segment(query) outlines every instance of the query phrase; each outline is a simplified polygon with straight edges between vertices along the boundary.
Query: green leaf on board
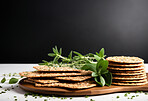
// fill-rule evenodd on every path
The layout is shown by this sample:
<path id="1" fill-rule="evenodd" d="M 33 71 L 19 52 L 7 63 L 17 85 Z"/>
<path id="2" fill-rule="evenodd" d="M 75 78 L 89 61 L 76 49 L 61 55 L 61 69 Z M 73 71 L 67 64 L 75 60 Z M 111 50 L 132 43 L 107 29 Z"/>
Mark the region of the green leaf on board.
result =
<path id="1" fill-rule="evenodd" d="M 107 72 L 109 73 L 103 74 L 103 76 L 105 80 L 106 85 L 109 86 L 111 85 L 112 81 L 112 76 L 111 72 Z"/>
<path id="2" fill-rule="evenodd" d="M 9 80 L 9 84 L 14 84 L 18 82 L 18 79 L 14 78 L 12 78 Z"/>
<path id="3" fill-rule="evenodd" d="M 1 83 L 4 83 L 6 80 L 5 76 L 1 81 Z"/>

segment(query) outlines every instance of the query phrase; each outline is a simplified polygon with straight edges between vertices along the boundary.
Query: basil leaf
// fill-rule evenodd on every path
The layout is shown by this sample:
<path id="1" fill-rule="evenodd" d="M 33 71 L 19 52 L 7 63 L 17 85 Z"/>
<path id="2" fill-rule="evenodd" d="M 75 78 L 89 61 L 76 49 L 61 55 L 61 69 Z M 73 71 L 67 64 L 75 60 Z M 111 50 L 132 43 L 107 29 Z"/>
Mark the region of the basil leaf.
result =
<path id="1" fill-rule="evenodd" d="M 102 76 L 98 76 L 100 77 L 100 81 L 102 88 L 105 84 L 105 80 Z"/>
<path id="2" fill-rule="evenodd" d="M 93 77 L 97 77 L 99 75 L 95 72 L 94 72 L 90 75 Z"/>
<path id="3" fill-rule="evenodd" d="M 105 80 L 107 86 L 110 86 L 112 82 L 112 76 L 111 72 L 109 72 L 103 75 L 103 76 Z"/>
<path id="4" fill-rule="evenodd" d="M 108 61 L 107 60 L 103 60 L 101 64 L 102 68 L 101 69 L 101 74 L 103 74 L 107 69 L 108 65 Z"/>
<path id="5" fill-rule="evenodd" d="M 18 82 L 18 79 L 14 78 L 12 78 L 9 80 L 9 84 L 14 84 Z"/>
<path id="6" fill-rule="evenodd" d="M 1 81 L 1 83 L 4 83 L 6 80 L 5 76 Z"/>
<path id="7" fill-rule="evenodd" d="M 95 55 L 94 56 L 97 61 L 100 61 L 101 58 L 99 56 Z"/>
<path id="8" fill-rule="evenodd" d="M 82 67 L 80 68 L 83 70 L 90 70 L 94 72 L 96 72 L 96 65 L 94 64 L 86 64 Z"/>

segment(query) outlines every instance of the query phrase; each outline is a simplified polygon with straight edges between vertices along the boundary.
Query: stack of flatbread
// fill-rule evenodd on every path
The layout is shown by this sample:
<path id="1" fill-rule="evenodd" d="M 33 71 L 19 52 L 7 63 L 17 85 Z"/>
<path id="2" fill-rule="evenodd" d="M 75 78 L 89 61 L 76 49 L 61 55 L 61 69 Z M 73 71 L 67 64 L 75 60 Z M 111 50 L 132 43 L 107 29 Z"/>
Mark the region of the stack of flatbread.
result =
<path id="1" fill-rule="evenodd" d="M 105 59 L 109 61 L 109 63 L 108 70 L 112 73 L 113 77 L 112 84 L 119 85 L 143 85 L 147 83 L 147 78 L 145 69 L 144 64 L 144 60 L 140 58 L 136 57 L 122 56 L 112 56 L 114 57 L 109 57 Z"/>
<path id="2" fill-rule="evenodd" d="M 21 76 L 26 77 L 28 77 L 23 81 L 29 83 L 33 83 L 35 86 L 40 87 L 57 87 L 73 89 L 81 89 L 93 87 L 98 85 L 93 81 L 95 80 L 92 80 L 91 73 L 93 72 L 89 71 L 88 71 L 77 69 L 72 68 L 68 67 L 57 67 L 41 66 L 36 66 L 32 67 L 34 68 L 38 71 L 24 72 L 19 73 Z"/>

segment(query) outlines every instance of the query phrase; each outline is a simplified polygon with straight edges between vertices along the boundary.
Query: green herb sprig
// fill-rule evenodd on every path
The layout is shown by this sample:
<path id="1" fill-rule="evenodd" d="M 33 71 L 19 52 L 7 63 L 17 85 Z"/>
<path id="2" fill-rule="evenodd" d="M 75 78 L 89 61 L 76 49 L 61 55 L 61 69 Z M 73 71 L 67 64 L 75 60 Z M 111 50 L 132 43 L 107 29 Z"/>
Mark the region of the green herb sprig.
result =
<path id="1" fill-rule="evenodd" d="M 94 76 L 94 80 L 101 86 L 105 86 L 104 85 L 110 86 L 112 82 L 112 75 L 107 69 L 108 65 L 108 61 L 104 59 L 104 55 L 105 57 L 104 53 L 104 49 L 102 48 L 99 53 L 96 54 L 98 55 L 94 55 L 95 59 L 96 57 L 97 63 L 88 63 L 84 65 L 81 69 L 84 70 L 89 70 L 93 71 L 92 76 L 93 78 Z"/>
<path id="2" fill-rule="evenodd" d="M 43 60 L 42 59 L 43 63 L 38 64 L 40 65 L 55 66 L 63 67 L 61 66 L 69 66 L 71 67 L 80 69 L 85 70 L 89 70 L 93 72 L 92 75 L 93 78 L 94 76 L 94 80 L 101 86 L 105 86 L 104 85 L 110 86 L 112 82 L 112 75 L 107 69 L 108 65 L 108 61 L 103 58 L 107 55 L 104 55 L 105 51 L 104 53 L 104 48 L 101 49 L 99 53 L 97 51 L 96 54 L 91 53 L 85 54 L 87 55 L 82 55 L 81 53 L 74 51 L 70 51 L 69 55 L 67 56 L 69 57 L 66 57 L 62 56 L 62 48 L 59 49 L 59 51 L 56 45 L 55 48 L 52 48 L 53 52 L 54 53 L 49 53 L 48 56 L 53 57 L 54 57 L 53 61 L 47 62 L 49 61 Z"/>
<path id="3" fill-rule="evenodd" d="M 55 48 L 52 48 L 53 52 L 54 53 L 49 53 L 48 56 L 53 57 L 54 57 L 53 61 L 47 62 L 49 61 L 43 60 L 42 61 L 43 63 L 38 64 L 40 65 L 55 66 L 60 66 L 60 67 L 64 66 L 68 66 L 72 67 L 79 68 L 86 64 L 87 63 L 93 63 L 95 59 L 94 54 L 90 53 L 85 55 L 82 55 L 81 53 L 74 51 L 70 51 L 69 55 L 66 57 L 62 56 L 62 48 L 59 49 L 59 51 L 56 45 Z"/>

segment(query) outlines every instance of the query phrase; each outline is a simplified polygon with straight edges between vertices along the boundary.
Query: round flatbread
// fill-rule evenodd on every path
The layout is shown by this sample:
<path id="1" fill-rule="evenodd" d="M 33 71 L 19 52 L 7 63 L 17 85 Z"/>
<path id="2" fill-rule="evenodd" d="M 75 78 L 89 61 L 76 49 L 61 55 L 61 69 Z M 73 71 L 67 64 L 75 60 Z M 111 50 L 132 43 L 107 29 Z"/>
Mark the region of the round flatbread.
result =
<path id="1" fill-rule="evenodd" d="M 124 80 L 134 80 L 143 79 L 147 78 L 146 74 L 141 74 L 143 75 L 129 75 L 127 76 L 128 75 L 124 76 L 119 75 L 121 76 L 113 75 L 112 79 L 113 77 L 113 79 Z"/>
<path id="2" fill-rule="evenodd" d="M 137 82 L 147 82 L 147 79 L 140 79 L 138 80 L 113 80 L 111 81 L 116 83 L 119 82 L 121 83 L 124 82 L 134 82 L 132 83 Z"/>
<path id="3" fill-rule="evenodd" d="M 110 70 L 112 69 L 108 70 L 112 73 L 138 73 L 145 72 L 145 69 L 133 70 Z"/>
<path id="4" fill-rule="evenodd" d="M 114 75 L 135 75 L 144 74 L 146 72 L 142 72 L 138 73 L 111 73 Z"/>
<path id="5" fill-rule="evenodd" d="M 117 82 L 112 82 L 112 84 L 117 85 L 129 85 L 127 86 L 131 85 L 130 86 L 143 85 L 147 84 L 147 82 L 142 82 L 132 83 L 134 82 L 130 83 L 129 82 L 127 83 L 117 83 L 119 82 L 115 83 Z"/>
<path id="6" fill-rule="evenodd" d="M 111 62 L 124 63 L 137 63 L 144 62 L 144 60 L 138 57 L 122 56 L 114 56 L 112 57 L 107 57 L 106 60 L 108 60 L 110 62 L 111 60 Z"/>
<path id="7" fill-rule="evenodd" d="M 124 67 L 130 67 L 141 66 L 145 64 L 143 62 L 136 64 L 122 64 L 110 62 L 109 65 L 109 66 L 113 66 Z"/>
<path id="8" fill-rule="evenodd" d="M 133 67 L 125 68 L 117 67 L 113 67 L 109 66 L 108 69 L 109 70 L 140 70 L 146 68 L 143 66 Z"/>

